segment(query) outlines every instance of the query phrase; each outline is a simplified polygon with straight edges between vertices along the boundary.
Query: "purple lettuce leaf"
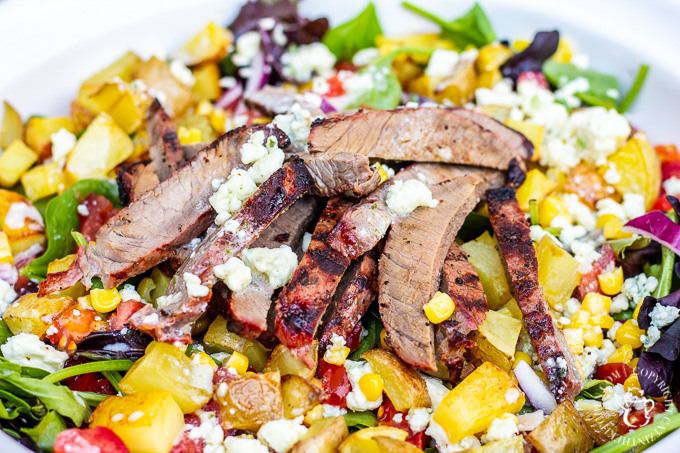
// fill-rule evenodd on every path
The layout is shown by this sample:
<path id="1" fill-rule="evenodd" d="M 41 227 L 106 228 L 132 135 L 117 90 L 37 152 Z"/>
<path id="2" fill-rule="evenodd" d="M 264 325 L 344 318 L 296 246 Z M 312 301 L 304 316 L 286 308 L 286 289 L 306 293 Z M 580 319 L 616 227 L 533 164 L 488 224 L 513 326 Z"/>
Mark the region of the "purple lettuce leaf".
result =
<path id="1" fill-rule="evenodd" d="M 641 354 L 637 364 L 638 378 L 642 389 L 645 393 L 648 396 L 657 398 L 668 394 L 670 386 L 673 381 L 675 367 L 675 363 L 665 359 L 657 354 L 646 351 Z"/>
<path id="2" fill-rule="evenodd" d="M 521 52 L 513 56 L 501 66 L 501 72 L 504 78 L 510 78 L 516 83 L 521 73 L 529 71 L 537 72 L 541 72 L 543 63 L 551 57 L 556 52 L 559 41 L 559 31 L 548 31 L 546 32 L 538 32 L 529 46 Z"/>

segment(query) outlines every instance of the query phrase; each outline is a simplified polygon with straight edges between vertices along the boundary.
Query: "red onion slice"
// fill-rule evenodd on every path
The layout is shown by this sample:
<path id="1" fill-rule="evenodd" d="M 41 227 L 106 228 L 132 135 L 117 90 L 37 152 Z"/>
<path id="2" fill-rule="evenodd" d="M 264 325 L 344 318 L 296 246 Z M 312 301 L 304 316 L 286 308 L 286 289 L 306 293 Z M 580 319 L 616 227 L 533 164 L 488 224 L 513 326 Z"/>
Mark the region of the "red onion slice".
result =
<path id="1" fill-rule="evenodd" d="M 538 410 L 542 410 L 547 416 L 558 406 L 555 398 L 545 384 L 527 363 L 523 361 L 519 362 L 513 371 L 522 390 L 533 407 Z"/>
<path id="2" fill-rule="evenodd" d="M 221 109 L 225 110 L 240 99 L 243 94 L 243 89 L 241 83 L 237 83 L 233 87 L 225 91 L 219 99 L 215 103 L 215 107 Z"/>
<path id="3" fill-rule="evenodd" d="M 680 255 L 680 226 L 667 217 L 662 211 L 653 211 L 631 220 L 622 227 L 623 232 L 631 232 L 654 240 L 674 251 L 676 254 Z"/>
<path id="4" fill-rule="evenodd" d="M 6 282 L 11 285 L 15 284 L 18 278 L 18 274 L 17 270 L 14 266 L 9 263 L 0 263 L 0 278 Z"/>

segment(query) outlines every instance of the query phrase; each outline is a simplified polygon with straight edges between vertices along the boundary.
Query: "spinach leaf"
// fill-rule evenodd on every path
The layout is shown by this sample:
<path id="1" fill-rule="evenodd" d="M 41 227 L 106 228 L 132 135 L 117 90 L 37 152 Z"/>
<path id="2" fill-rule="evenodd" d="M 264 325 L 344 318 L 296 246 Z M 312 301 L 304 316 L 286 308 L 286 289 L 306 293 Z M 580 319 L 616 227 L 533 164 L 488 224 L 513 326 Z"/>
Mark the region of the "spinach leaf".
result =
<path id="1" fill-rule="evenodd" d="M 376 37 L 382 35 L 382 30 L 373 3 L 369 3 L 365 9 L 356 17 L 345 23 L 328 31 L 324 36 L 322 41 L 339 60 L 343 60 L 350 61 L 355 53 L 362 49 L 374 46 Z"/>
<path id="2" fill-rule="evenodd" d="M 118 187 L 115 181 L 106 179 L 100 180 L 85 179 L 77 182 L 59 196 L 49 202 L 46 209 L 45 218 L 48 240 L 48 247 L 44 254 L 31 262 L 28 266 L 21 270 L 21 274 L 31 278 L 42 280 L 46 276 L 48 264 L 53 260 L 62 258 L 72 252 L 75 242 L 70 231 L 77 231 L 81 225 L 76 212 L 78 204 L 91 193 L 96 193 L 105 197 L 115 204 L 119 203 L 118 192 Z"/>
<path id="3" fill-rule="evenodd" d="M 351 433 L 365 428 L 377 426 L 377 420 L 375 416 L 372 412 L 368 411 L 356 412 L 351 411 L 343 415 L 348 428 Z"/>
<path id="4" fill-rule="evenodd" d="M 5 321 L 0 319 L 0 345 L 5 344 L 9 338 L 13 336 L 12 332 L 9 329 Z"/>
<path id="5" fill-rule="evenodd" d="M 40 448 L 47 451 L 52 451 L 53 449 L 54 443 L 59 433 L 66 429 L 66 424 L 61 416 L 54 411 L 49 411 L 45 417 L 33 428 L 22 428 L 21 431 L 28 435 L 36 444 Z"/>
<path id="6" fill-rule="evenodd" d="M 84 391 L 76 391 L 75 394 L 79 396 L 91 407 L 95 407 L 106 399 L 110 395 Z"/>
<path id="7" fill-rule="evenodd" d="M 572 64 L 548 60 L 542 66 L 543 73 L 551 84 L 559 88 L 578 78 L 583 78 L 587 80 L 589 84 L 588 90 L 574 94 L 587 104 L 595 106 L 602 106 L 606 108 L 615 108 L 619 95 L 619 87 L 618 80 L 614 76 L 603 74 L 590 70 L 579 68 Z"/>
<path id="8" fill-rule="evenodd" d="M 629 319 L 632 319 L 633 311 L 634 313 L 633 309 L 629 309 L 612 315 L 613 319 L 617 321 L 625 321 Z"/>
<path id="9" fill-rule="evenodd" d="M 645 64 L 641 64 L 639 68 L 638 73 L 633 83 L 625 98 L 621 102 L 617 109 L 621 114 L 625 113 L 632 104 L 638 95 L 646 79 L 647 74 L 649 70 L 649 66 Z"/>
<path id="10" fill-rule="evenodd" d="M 455 43 L 460 49 L 464 49 L 470 45 L 479 48 L 495 41 L 496 37 L 495 33 L 484 11 L 478 3 L 477 3 L 461 17 L 449 22 L 409 2 L 403 2 L 402 6 L 411 11 L 435 23 L 441 27 L 441 33 L 442 37 L 449 39 Z"/>
<path id="11" fill-rule="evenodd" d="M 371 312 L 369 312 L 364 316 L 364 320 L 363 324 L 368 333 L 360 342 L 356 350 L 351 353 L 348 357 L 351 360 L 358 360 L 364 352 L 373 349 L 378 346 L 381 331 L 383 327 L 382 321 Z"/>
<path id="12" fill-rule="evenodd" d="M 587 379 L 584 384 L 584 388 L 583 389 L 578 396 L 578 397 L 586 399 L 601 399 L 604 393 L 604 391 L 607 387 L 614 386 L 611 382 L 604 380 L 593 380 Z"/>

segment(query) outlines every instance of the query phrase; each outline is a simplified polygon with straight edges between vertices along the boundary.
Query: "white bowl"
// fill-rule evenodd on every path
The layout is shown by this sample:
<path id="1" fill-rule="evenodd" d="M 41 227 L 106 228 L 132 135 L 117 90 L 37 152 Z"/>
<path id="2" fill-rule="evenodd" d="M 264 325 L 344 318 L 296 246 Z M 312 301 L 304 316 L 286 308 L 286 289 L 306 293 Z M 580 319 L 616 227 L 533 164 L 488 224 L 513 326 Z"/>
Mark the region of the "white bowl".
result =
<path id="1" fill-rule="evenodd" d="M 7 99 L 18 109 L 24 118 L 32 114 L 67 114 L 82 81 L 130 48 L 143 56 L 173 52 L 210 20 L 226 25 L 235 15 L 243 0 L 74 0 L 0 0 L 0 99 Z M 558 29 L 576 45 L 577 50 L 589 55 L 592 69 L 617 75 L 622 84 L 622 92 L 626 92 L 641 62 L 650 64 L 651 70 L 641 95 L 628 114 L 635 126 L 647 132 L 652 144 L 680 143 L 680 60 L 676 57 L 680 34 L 677 20 L 680 16 L 680 0 L 648 0 L 642 3 L 631 0 L 572 0 L 565 2 L 538 0 L 480 0 L 500 38 L 530 38 L 538 30 Z M 398 0 L 375 0 L 385 34 L 395 34 L 436 29 L 432 24 L 404 10 Z M 309 0 L 301 2 L 302 14 L 310 17 L 327 16 L 334 25 L 352 17 L 365 6 L 367 0 L 350 0 L 334 1 Z M 455 18 L 470 6 L 472 1 L 440 0 L 411 0 L 445 18 Z M 652 453 L 678 451 L 673 445 L 680 442 L 680 430 L 646 450 Z M 0 437 L 0 450 L 4 453 L 23 453 L 28 452 L 3 433 Z"/>

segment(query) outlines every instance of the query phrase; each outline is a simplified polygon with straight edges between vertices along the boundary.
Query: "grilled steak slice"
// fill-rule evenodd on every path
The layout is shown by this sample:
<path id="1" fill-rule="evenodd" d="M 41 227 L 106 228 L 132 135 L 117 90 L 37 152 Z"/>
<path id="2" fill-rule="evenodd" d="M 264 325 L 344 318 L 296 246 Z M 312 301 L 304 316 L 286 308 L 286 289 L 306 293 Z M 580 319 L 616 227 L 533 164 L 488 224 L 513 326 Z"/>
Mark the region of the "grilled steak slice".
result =
<path id="1" fill-rule="evenodd" d="M 153 164 L 138 163 L 130 167 L 125 167 L 120 170 L 117 176 L 117 181 L 119 189 L 119 193 L 122 206 L 127 206 L 134 201 L 138 200 L 142 194 L 159 184 L 159 179 Z"/>
<path id="2" fill-rule="evenodd" d="M 423 310 L 423 305 L 429 301 L 438 289 L 445 256 L 465 218 L 479 200 L 479 179 L 469 176 L 465 176 L 446 181 L 431 187 L 434 199 L 441 200 L 436 208 L 419 208 L 407 217 L 399 218 L 392 227 L 379 263 L 379 308 L 390 343 L 400 357 L 414 367 L 430 371 L 437 371 L 434 346 L 434 330 Z"/>
<path id="3" fill-rule="evenodd" d="M 365 254 L 357 260 L 353 261 L 338 286 L 333 298 L 332 309 L 327 315 L 328 322 L 325 327 L 320 340 L 320 354 L 324 353 L 334 334 L 342 337 L 347 340 L 349 335 L 361 321 L 361 319 L 378 293 L 378 260 L 382 249 L 380 245 Z"/>
<path id="4" fill-rule="evenodd" d="M 311 367 L 309 351 L 325 312 L 329 305 L 342 276 L 350 263 L 350 259 L 333 250 L 327 243 L 327 236 L 347 208 L 352 205 L 352 200 L 344 197 L 336 197 L 330 199 L 317 224 L 307 251 L 296 269 L 290 282 L 283 288 L 276 306 L 276 314 L 274 331 L 279 340 L 297 356 Z"/>
<path id="5" fill-rule="evenodd" d="M 329 236 L 329 243 L 336 250 L 354 259 L 371 249 L 383 238 L 395 217 L 389 210 L 385 201 L 390 187 L 394 181 L 414 179 L 418 179 L 429 186 L 460 176 L 469 175 L 479 178 L 481 182 L 478 187 L 481 195 L 487 188 L 502 186 L 504 177 L 502 172 L 494 170 L 472 167 L 441 164 L 417 163 L 409 166 L 346 211 L 341 220 Z"/>
<path id="6" fill-rule="evenodd" d="M 489 309 L 483 289 L 476 270 L 468 261 L 465 253 L 458 244 L 452 243 L 444 262 L 440 287 L 441 291 L 449 295 L 455 302 L 455 310 L 452 317 L 439 324 L 437 329 L 438 359 L 448 368 L 452 382 L 456 382 L 460 377 L 461 371 L 465 360 L 463 356 L 466 350 L 474 347 L 474 343 L 467 338 L 468 334 L 478 328 L 486 318 L 486 313 Z"/>
<path id="7" fill-rule="evenodd" d="M 149 141 L 149 153 L 151 160 L 154 165 L 159 181 L 167 179 L 184 161 L 182 146 L 179 141 L 175 124 L 168 114 L 164 110 L 156 99 L 151 105 L 147 117 L 147 130 Z"/>
<path id="8" fill-rule="evenodd" d="M 358 196 L 366 195 L 379 186 L 380 176 L 377 170 L 370 168 L 370 163 L 367 156 L 351 153 L 328 154 L 324 153 L 312 155 L 305 153 L 298 154 L 304 161 L 315 183 L 314 193 L 321 196 L 329 197 L 342 194 L 349 190 Z"/>
<path id="9" fill-rule="evenodd" d="M 583 387 L 583 380 L 578 370 L 575 358 L 566 342 L 564 335 L 550 315 L 548 307 L 538 280 L 538 268 L 536 255 L 530 235 L 530 229 L 516 198 L 515 190 L 510 187 L 488 190 L 487 197 L 490 220 L 496 236 L 512 289 L 523 314 L 523 322 L 538 356 L 543 371 L 548 381 L 550 389 L 558 401 L 573 400 Z"/>
<path id="10" fill-rule="evenodd" d="M 191 342 L 191 326 L 206 310 L 210 300 L 212 287 L 217 280 L 212 269 L 238 254 L 247 247 L 282 213 L 311 188 L 312 182 L 306 169 L 298 158 L 293 157 L 283 168 L 278 170 L 263 183 L 253 195 L 230 220 L 239 224 L 234 233 L 227 230 L 224 225 L 212 232 L 199 246 L 192 257 L 181 266 L 166 292 L 167 304 L 156 310 L 151 306 L 146 306 L 131 319 L 134 327 L 155 336 L 158 340 L 168 342 L 178 341 Z M 187 284 L 183 277 L 187 272 L 198 277 L 201 285 L 208 288 L 207 294 L 203 296 L 192 295 L 187 288 Z"/>
<path id="11" fill-rule="evenodd" d="M 298 103 L 302 109 L 308 110 L 314 116 L 320 116 L 325 115 L 318 105 L 299 93 L 282 88 L 269 85 L 265 85 L 262 89 L 255 92 L 245 97 L 246 106 L 257 110 L 268 117 L 273 117 L 279 114 L 284 114 L 288 113 L 294 104 Z"/>
<path id="12" fill-rule="evenodd" d="M 475 122 L 446 109 L 422 107 L 416 109 L 404 108 L 388 111 L 359 112 L 355 114 L 318 120 L 312 123 L 309 139 L 309 151 L 330 153 L 351 152 L 374 158 L 426 162 L 437 162 L 473 165 L 504 170 L 508 168 L 510 160 L 517 157 L 516 152 L 496 134 L 484 128 Z"/>
<path id="13" fill-rule="evenodd" d="M 80 252 L 77 259 L 65 273 L 54 274 L 41 284 L 40 293 L 46 294 L 72 286 L 82 278 L 88 288 L 93 277 L 100 277 L 105 288 L 113 288 L 132 276 L 138 275 L 168 258 L 175 248 L 190 241 L 206 230 L 213 220 L 214 212 L 208 200 L 214 192 L 211 181 L 215 179 L 227 179 L 233 168 L 241 168 L 240 149 L 254 131 L 264 130 L 274 134 L 281 133 L 266 126 L 258 126 L 251 128 L 238 128 L 222 136 L 165 180 L 113 217 L 97 232 L 95 244 Z M 280 146 L 287 146 L 287 138 L 280 138 Z"/>
<path id="14" fill-rule="evenodd" d="M 210 145 L 210 143 L 204 142 L 199 142 L 183 145 L 182 146 L 182 150 L 185 162 L 192 159 L 196 154 L 205 148 Z"/>

